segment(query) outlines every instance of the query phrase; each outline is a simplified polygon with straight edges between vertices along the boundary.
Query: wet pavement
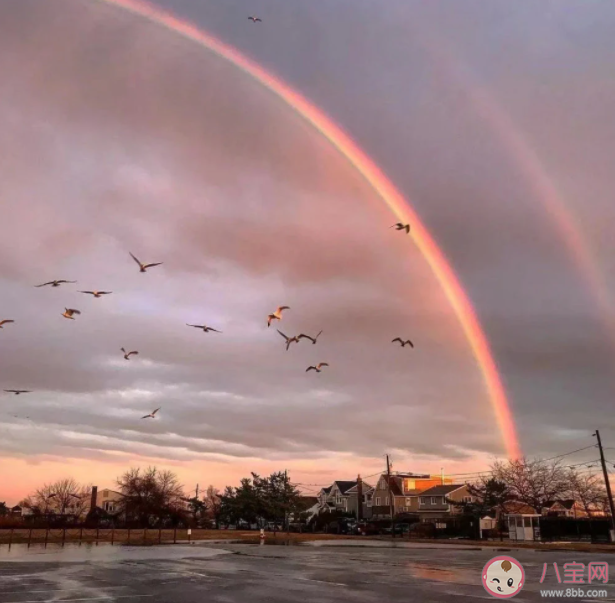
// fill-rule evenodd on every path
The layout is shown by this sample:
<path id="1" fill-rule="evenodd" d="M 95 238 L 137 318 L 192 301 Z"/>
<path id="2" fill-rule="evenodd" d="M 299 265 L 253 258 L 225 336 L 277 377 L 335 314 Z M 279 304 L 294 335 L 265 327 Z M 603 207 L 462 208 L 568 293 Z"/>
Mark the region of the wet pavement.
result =
<path id="1" fill-rule="evenodd" d="M 309 546 L 266 546 L 226 543 L 137 547 L 100 545 L 32 546 L 0 546 L 0 603 L 48 603 L 100 601 L 127 603 L 140 601 L 156 603 L 199 603 L 208 602 L 231 603 L 290 603 L 329 602 L 392 603 L 414 601 L 422 603 L 483 600 L 494 600 L 483 588 L 480 578 L 485 563 L 494 556 L 510 555 L 523 564 L 526 576 L 525 586 L 514 601 L 540 601 L 540 588 L 566 588 L 572 585 L 558 584 L 552 569 L 555 561 L 561 569 L 565 563 L 576 561 L 586 565 L 591 561 L 615 562 L 615 556 L 565 552 L 519 550 L 507 552 L 446 546 L 366 546 L 351 546 L 338 541 L 327 545 Z M 615 588 L 607 584 L 585 584 L 580 587 L 608 589 L 607 600 L 615 601 Z M 548 563 L 550 571 L 544 585 L 539 583 L 544 563 Z M 575 600 L 597 600 L 582 597 Z"/>

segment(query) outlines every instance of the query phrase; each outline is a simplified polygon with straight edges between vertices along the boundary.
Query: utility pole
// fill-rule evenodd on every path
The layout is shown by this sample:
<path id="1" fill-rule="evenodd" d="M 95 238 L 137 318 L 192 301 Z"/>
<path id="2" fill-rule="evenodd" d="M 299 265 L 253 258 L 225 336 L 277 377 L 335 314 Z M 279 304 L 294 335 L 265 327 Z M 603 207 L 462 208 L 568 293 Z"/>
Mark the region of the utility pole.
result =
<path id="1" fill-rule="evenodd" d="M 360 521 L 363 519 L 363 496 L 362 479 L 359 473 L 357 479 L 357 520 Z"/>
<path id="2" fill-rule="evenodd" d="M 605 483 L 609 502 L 611 517 L 611 522 L 610 539 L 612 543 L 615 539 L 615 510 L 612 493 L 604 456 L 600 435 L 597 429 L 594 435 L 595 435 L 598 444 Z"/>
<path id="3" fill-rule="evenodd" d="M 441 469 L 441 485 L 444 485 L 444 477 L 443 466 Z"/>
<path id="4" fill-rule="evenodd" d="M 198 501 L 199 491 L 199 485 L 197 482 L 196 487 L 196 492 L 195 496 Z"/>
<path id="5" fill-rule="evenodd" d="M 387 453 L 386 457 L 387 467 L 387 482 L 388 486 L 389 500 L 391 520 L 392 534 L 393 538 L 395 537 L 394 528 L 394 500 L 392 495 L 391 486 L 391 480 L 390 465 L 389 456 Z"/>

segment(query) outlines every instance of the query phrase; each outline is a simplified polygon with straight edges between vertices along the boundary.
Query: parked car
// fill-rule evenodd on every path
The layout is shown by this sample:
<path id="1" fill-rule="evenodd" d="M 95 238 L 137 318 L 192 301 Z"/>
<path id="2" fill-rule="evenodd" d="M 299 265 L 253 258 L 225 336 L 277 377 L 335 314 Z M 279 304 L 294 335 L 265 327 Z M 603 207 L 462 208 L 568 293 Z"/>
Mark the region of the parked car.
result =
<path id="1" fill-rule="evenodd" d="M 377 526 L 370 522 L 360 522 L 356 524 L 356 533 L 359 535 L 378 535 L 380 531 Z"/>
<path id="2" fill-rule="evenodd" d="M 391 527 L 383 528 L 381 531 L 382 534 L 390 535 L 394 534 L 397 535 L 401 535 L 408 534 L 412 525 L 405 523 L 397 523 Z"/>

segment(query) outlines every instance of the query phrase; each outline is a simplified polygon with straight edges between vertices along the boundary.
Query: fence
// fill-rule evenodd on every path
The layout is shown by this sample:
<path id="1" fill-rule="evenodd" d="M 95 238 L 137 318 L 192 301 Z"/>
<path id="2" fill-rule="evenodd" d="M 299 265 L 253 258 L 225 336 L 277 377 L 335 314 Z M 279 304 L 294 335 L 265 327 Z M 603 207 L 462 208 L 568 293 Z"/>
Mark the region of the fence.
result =
<path id="1" fill-rule="evenodd" d="M 540 518 L 540 525 L 541 539 L 544 541 L 578 541 L 601 542 L 609 542 L 609 538 L 610 518 L 579 518 L 551 517 L 547 516 Z"/>
<path id="2" fill-rule="evenodd" d="M 153 544 L 190 542 L 198 537 L 198 533 L 206 530 L 174 529 L 150 529 L 80 528 L 0 528 L 0 545 L 6 545 L 10 547 L 14 544 L 25 544 L 29 546 L 36 543 L 53 544 L 78 543 L 92 543 L 97 545 L 101 543 L 116 544 L 149 545 Z"/>

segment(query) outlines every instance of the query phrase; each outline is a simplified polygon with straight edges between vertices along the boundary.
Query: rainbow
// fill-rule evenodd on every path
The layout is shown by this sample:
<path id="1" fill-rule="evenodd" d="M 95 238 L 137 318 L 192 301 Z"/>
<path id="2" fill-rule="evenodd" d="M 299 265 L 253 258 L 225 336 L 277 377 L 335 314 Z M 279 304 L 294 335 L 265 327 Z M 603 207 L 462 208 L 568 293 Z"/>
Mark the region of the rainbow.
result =
<path id="1" fill-rule="evenodd" d="M 577 268 L 579 275 L 586 281 L 610 335 L 612 343 L 615 344 L 615 325 L 612 319 L 612 310 L 608 286 L 598 268 L 598 263 L 585 236 L 577 226 L 575 218 L 543 164 L 527 139 L 490 92 L 458 57 L 458 55 L 446 40 L 440 37 L 435 39 L 432 31 L 429 38 L 423 36 L 421 30 L 417 29 L 413 32 L 413 41 L 419 42 L 428 55 L 434 57 L 436 66 L 451 80 L 462 85 L 476 112 L 491 126 L 515 161 L 518 167 L 523 173 L 547 214 L 551 219 Z"/>
<path id="2" fill-rule="evenodd" d="M 514 422 L 498 369 L 488 342 L 471 303 L 445 256 L 416 213 L 385 175 L 348 135 L 319 109 L 283 82 L 232 47 L 203 32 L 195 26 L 141 0 L 97 0 L 117 7 L 162 26 L 189 40 L 206 48 L 252 77 L 289 105 L 331 143 L 363 177 L 387 205 L 399 221 L 412 224 L 413 238 L 443 290 L 457 317 L 480 368 L 507 454 L 512 458 L 519 458 L 521 453 Z"/>

